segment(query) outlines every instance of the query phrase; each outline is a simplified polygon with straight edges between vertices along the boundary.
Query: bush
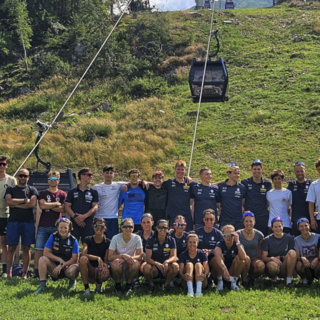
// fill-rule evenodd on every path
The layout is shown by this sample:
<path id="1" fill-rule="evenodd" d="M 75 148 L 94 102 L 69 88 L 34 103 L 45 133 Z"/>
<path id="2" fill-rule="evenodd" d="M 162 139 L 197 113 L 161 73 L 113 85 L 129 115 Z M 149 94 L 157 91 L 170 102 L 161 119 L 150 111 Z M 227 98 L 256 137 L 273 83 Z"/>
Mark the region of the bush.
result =
<path id="1" fill-rule="evenodd" d="M 150 78 L 148 77 L 144 77 L 142 78 L 138 78 L 136 79 L 131 82 L 131 86 L 130 95 L 135 98 L 141 98 L 155 96 L 159 97 L 165 93 L 166 93 L 167 88 L 167 84 L 165 80 L 161 77 Z"/>
<path id="2" fill-rule="evenodd" d="M 112 125 L 108 124 L 104 124 L 92 122 L 89 123 L 84 125 L 81 129 L 85 135 L 86 136 L 86 140 L 88 140 L 93 136 L 98 136 L 107 137 L 113 133 L 114 132 L 114 128 Z"/>
<path id="3" fill-rule="evenodd" d="M 41 61 L 39 68 L 43 74 L 44 76 L 59 75 L 68 75 L 70 71 L 70 66 L 68 63 L 64 62 L 57 56 L 51 53 L 46 53 L 48 54 L 45 54 Z"/>

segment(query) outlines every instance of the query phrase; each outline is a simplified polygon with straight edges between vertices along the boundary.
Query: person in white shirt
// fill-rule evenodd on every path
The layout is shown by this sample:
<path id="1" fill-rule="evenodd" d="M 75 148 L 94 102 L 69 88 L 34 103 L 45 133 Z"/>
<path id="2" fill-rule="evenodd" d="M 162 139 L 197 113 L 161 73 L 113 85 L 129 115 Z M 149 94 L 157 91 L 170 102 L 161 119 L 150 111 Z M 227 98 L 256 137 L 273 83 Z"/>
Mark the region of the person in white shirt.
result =
<path id="1" fill-rule="evenodd" d="M 280 217 L 283 222 L 283 232 L 290 234 L 292 226 L 291 225 L 290 213 L 291 213 L 290 209 L 292 204 L 292 192 L 287 189 L 282 187 L 284 179 L 284 172 L 281 170 L 274 170 L 271 174 L 271 178 L 274 188 L 267 192 L 266 196 L 269 206 L 269 216 L 268 227 L 271 228 L 271 220 L 276 217 Z M 273 233 L 269 228 L 269 234 Z"/>
<path id="2" fill-rule="evenodd" d="M 107 238 L 111 239 L 114 235 L 118 234 L 119 230 L 118 223 L 118 201 L 119 193 L 121 188 L 126 182 L 113 182 L 116 172 L 115 168 L 111 165 L 108 165 L 103 168 L 103 172 L 104 182 L 94 185 L 93 189 L 98 192 L 99 200 L 99 206 L 94 218 L 102 218 L 105 220 L 107 228 L 106 234 Z"/>

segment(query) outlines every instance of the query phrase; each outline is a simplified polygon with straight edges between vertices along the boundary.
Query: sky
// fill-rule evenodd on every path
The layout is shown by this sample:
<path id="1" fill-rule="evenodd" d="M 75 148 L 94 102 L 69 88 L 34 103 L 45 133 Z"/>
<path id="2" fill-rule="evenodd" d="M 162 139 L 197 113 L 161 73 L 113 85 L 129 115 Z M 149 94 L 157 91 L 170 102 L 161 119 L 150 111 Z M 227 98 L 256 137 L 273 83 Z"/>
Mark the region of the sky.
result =
<path id="1" fill-rule="evenodd" d="M 150 5 L 154 4 L 162 10 L 164 11 L 168 11 L 183 10 L 188 9 L 194 6 L 195 4 L 195 0 L 150 0 Z"/>

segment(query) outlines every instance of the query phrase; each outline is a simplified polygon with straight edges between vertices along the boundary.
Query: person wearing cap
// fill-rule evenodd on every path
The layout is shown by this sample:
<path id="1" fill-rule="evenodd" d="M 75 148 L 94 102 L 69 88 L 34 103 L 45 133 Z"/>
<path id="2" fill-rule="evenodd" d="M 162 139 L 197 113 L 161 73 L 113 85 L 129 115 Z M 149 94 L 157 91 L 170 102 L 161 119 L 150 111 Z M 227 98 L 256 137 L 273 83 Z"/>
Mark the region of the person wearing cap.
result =
<path id="1" fill-rule="evenodd" d="M 82 168 L 78 173 L 78 178 L 80 182 L 76 187 L 68 191 L 67 196 L 65 203 L 65 209 L 71 218 L 73 225 L 72 235 L 79 241 L 80 237 L 83 244 L 85 237 L 94 235 L 93 224 L 93 218 L 98 208 L 98 192 L 90 187 L 91 182 L 93 177 L 93 174 L 90 168 Z"/>
<path id="2" fill-rule="evenodd" d="M 271 220 L 271 226 L 273 233 L 268 236 L 263 240 L 261 248 L 261 255 L 262 259 L 266 264 L 265 272 L 267 276 L 271 279 L 273 287 L 277 285 L 277 277 L 286 278 L 286 285 L 289 289 L 293 287 L 292 281 L 292 277 L 294 269 L 296 265 L 297 257 L 296 251 L 294 249 L 294 240 L 291 235 L 284 233 L 283 226 L 283 221 L 280 217 L 276 217 Z"/>
<path id="3" fill-rule="evenodd" d="M 194 216 L 195 228 L 204 226 L 203 211 L 209 208 L 214 210 L 215 214 L 216 222 L 217 220 L 217 202 L 220 202 L 220 199 L 217 185 L 211 183 L 212 173 L 210 169 L 205 167 L 200 170 L 199 174 L 200 176 L 201 182 L 194 185 L 191 189 L 191 198 L 194 199 Z"/>
<path id="4" fill-rule="evenodd" d="M 3 277 L 7 277 L 7 262 L 6 264 L 7 256 L 7 247 L 6 242 L 7 226 L 9 215 L 9 208 L 6 203 L 5 198 L 4 198 L 7 187 L 16 185 L 17 183 L 15 178 L 6 173 L 6 169 L 8 168 L 8 158 L 4 155 L 0 155 L 0 241 L 1 251 L 2 273 Z"/>
<path id="5" fill-rule="evenodd" d="M 168 192 L 162 185 L 164 180 L 164 175 L 161 170 L 157 170 L 153 172 L 152 179 L 152 183 L 150 183 L 148 189 L 144 188 L 143 189 L 146 195 L 145 202 L 145 213 L 150 213 L 153 217 L 155 225 L 159 219 L 166 219 L 166 211 Z"/>
<path id="6" fill-rule="evenodd" d="M 169 220 L 170 225 L 172 225 L 176 216 L 181 215 L 185 217 L 187 225 L 186 231 L 189 231 L 193 229 L 193 214 L 190 207 L 194 201 L 191 198 L 191 191 L 192 187 L 197 183 L 193 182 L 190 182 L 190 179 L 185 177 L 186 170 L 187 170 L 185 161 L 180 160 L 175 163 L 175 178 L 164 181 L 162 185 L 168 192 L 167 213 L 167 217 Z"/>
<path id="7" fill-rule="evenodd" d="M 272 219 L 278 216 L 282 219 L 283 223 L 283 232 L 290 234 L 292 226 L 291 227 L 290 213 L 290 209 L 292 202 L 292 192 L 287 189 L 282 187 L 284 180 L 284 172 L 281 170 L 273 170 L 271 174 L 271 178 L 274 188 L 267 192 L 267 195 L 266 195 L 269 206 L 269 214 L 268 227 L 271 227 L 271 223 Z M 268 230 L 269 234 L 273 232 L 271 229 Z"/>
<path id="8" fill-rule="evenodd" d="M 316 179 L 318 180 L 313 181 L 310 186 L 308 192 L 306 200 L 308 203 L 309 211 L 310 223 L 311 227 L 315 232 L 320 234 L 320 179 Z M 320 177 L 320 158 L 318 158 L 315 163 L 315 166 L 317 171 Z"/>
<path id="9" fill-rule="evenodd" d="M 218 184 L 219 195 L 221 203 L 217 206 L 221 208 L 221 213 L 219 222 L 221 230 L 224 225 L 230 224 L 234 226 L 236 231 L 237 230 L 241 229 L 243 225 L 242 219 L 243 207 L 245 204 L 246 189 L 244 185 L 238 182 L 240 175 L 240 171 L 238 166 L 233 163 L 228 167 L 227 173 L 228 179 L 223 182 Z"/>
<path id="10" fill-rule="evenodd" d="M 43 254 L 44 247 L 48 239 L 51 234 L 57 231 L 55 224 L 58 219 L 61 218 L 61 213 L 64 213 L 65 211 L 64 205 L 67 195 L 64 191 L 58 189 L 58 185 L 60 181 L 60 173 L 57 171 L 50 171 L 48 174 L 48 180 L 49 188 L 40 192 L 38 199 L 40 210 L 41 208 L 40 217 L 36 218 L 37 233 L 35 246 L 34 263 L 35 276 L 38 277 L 39 276 L 38 269 L 38 261 Z"/>
<path id="11" fill-rule="evenodd" d="M 297 256 L 296 270 L 302 280 L 303 285 L 311 284 L 314 278 L 319 278 L 319 284 L 320 282 L 320 267 L 319 256 L 320 236 L 319 234 L 311 233 L 310 228 L 309 220 L 305 218 L 300 218 L 297 222 L 297 227 L 301 234 L 294 238 L 294 248 L 296 252 Z"/>
<path id="12" fill-rule="evenodd" d="M 297 221 L 301 218 L 305 218 L 309 217 L 309 206 L 306 200 L 309 188 L 312 182 L 312 180 L 306 178 L 305 175 L 306 171 L 304 162 L 300 161 L 297 161 L 294 166 L 294 172 L 296 176 L 297 180 L 290 181 L 287 187 L 292 193 L 292 211 L 291 215 L 292 227 L 292 235 L 297 236 L 301 234 L 297 227 Z"/>
<path id="13" fill-rule="evenodd" d="M 126 184 L 126 182 L 120 181 L 115 182 L 113 180 L 116 174 L 116 170 L 114 166 L 110 165 L 106 165 L 103 169 L 103 173 L 104 181 L 100 183 L 93 186 L 93 189 L 97 191 L 99 199 L 99 205 L 97 210 L 95 214 L 95 218 L 103 218 L 106 223 L 106 237 L 110 239 L 119 232 L 118 219 L 118 202 L 120 190 L 122 186 Z"/>
<path id="14" fill-rule="evenodd" d="M 270 181 L 262 177 L 263 168 L 261 160 L 257 159 L 251 163 L 251 167 L 252 177 L 242 180 L 241 183 L 246 187 L 245 206 L 245 211 L 252 211 L 255 215 L 255 229 L 261 231 L 265 237 L 268 233 L 268 221 L 269 217 L 268 204 L 266 197 L 267 192 L 272 189 L 272 185 Z"/>

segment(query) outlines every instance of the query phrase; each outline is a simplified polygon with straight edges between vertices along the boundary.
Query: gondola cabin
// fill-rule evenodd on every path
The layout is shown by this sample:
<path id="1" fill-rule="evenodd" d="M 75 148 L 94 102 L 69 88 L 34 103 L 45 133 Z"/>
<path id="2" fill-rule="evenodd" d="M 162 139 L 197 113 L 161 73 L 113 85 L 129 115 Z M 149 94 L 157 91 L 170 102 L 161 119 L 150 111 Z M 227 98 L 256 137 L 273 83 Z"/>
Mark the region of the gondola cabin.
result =
<path id="1" fill-rule="evenodd" d="M 228 101 L 228 95 L 227 97 L 228 87 L 228 76 L 226 67 L 223 59 L 219 57 L 219 60 L 215 61 L 208 61 L 205 76 L 203 92 L 201 102 L 221 102 Z M 204 61 L 198 61 L 194 58 L 192 61 L 192 63 L 189 75 L 189 83 L 191 91 L 193 102 L 195 103 L 199 102 L 201 88 L 204 71 L 205 63 Z"/>
<path id="2" fill-rule="evenodd" d="M 235 8 L 234 1 L 230 1 L 226 0 L 225 7 L 225 9 L 234 9 Z"/>

